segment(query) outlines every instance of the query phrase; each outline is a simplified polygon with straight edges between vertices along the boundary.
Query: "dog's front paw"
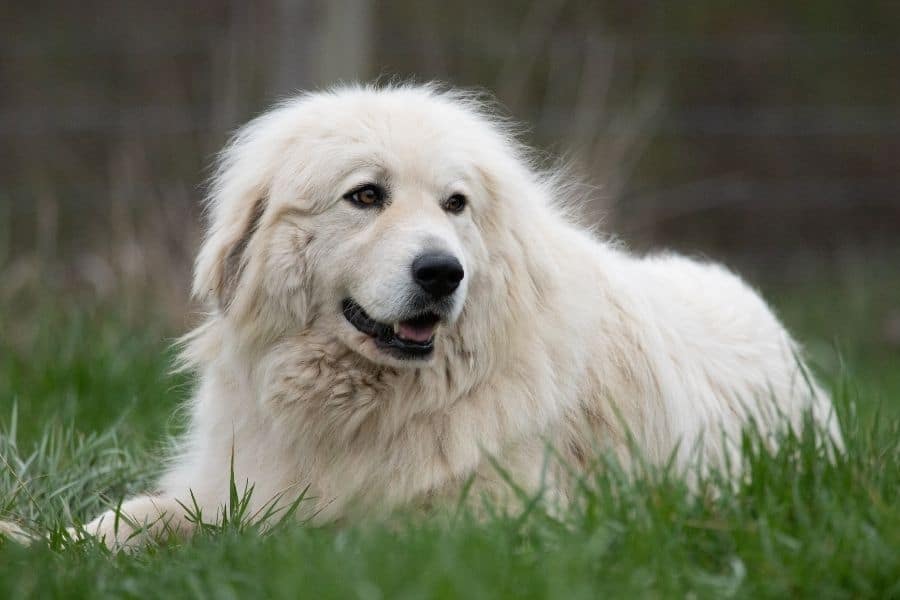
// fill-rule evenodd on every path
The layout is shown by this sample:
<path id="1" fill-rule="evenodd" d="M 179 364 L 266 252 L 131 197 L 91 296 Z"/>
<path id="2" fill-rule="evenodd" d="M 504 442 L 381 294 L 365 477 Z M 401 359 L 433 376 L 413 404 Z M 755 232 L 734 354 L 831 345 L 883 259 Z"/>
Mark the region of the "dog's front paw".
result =
<path id="1" fill-rule="evenodd" d="M 182 537 L 188 533 L 190 525 L 184 514 L 184 510 L 174 499 L 145 496 L 132 499 L 122 504 L 118 509 L 107 511 L 81 528 L 69 528 L 69 532 L 73 539 L 83 539 L 86 535 L 97 539 L 113 550 L 131 550 L 143 547 L 155 540 L 163 540 L 174 537 Z"/>
<path id="2" fill-rule="evenodd" d="M 112 550 L 133 549 L 141 545 L 142 530 L 134 520 L 128 516 L 117 511 L 110 510 L 83 526 L 67 528 L 67 532 L 73 540 L 82 540 L 90 538 L 96 539 Z"/>
<path id="3" fill-rule="evenodd" d="M 30 534 L 15 523 L 4 521 L 0 521 L 0 538 L 4 538 L 9 539 L 23 545 L 27 545 L 37 539 L 34 535 Z"/>

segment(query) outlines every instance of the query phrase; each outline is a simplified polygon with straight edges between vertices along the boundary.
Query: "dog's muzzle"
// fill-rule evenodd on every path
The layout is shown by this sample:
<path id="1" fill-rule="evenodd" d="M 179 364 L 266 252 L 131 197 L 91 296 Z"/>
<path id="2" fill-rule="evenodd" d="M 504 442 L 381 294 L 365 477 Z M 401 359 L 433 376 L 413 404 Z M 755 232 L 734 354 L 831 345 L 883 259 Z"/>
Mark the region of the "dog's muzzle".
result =
<path id="1" fill-rule="evenodd" d="M 426 359 L 434 352 L 434 334 L 437 324 L 441 321 L 441 317 L 435 313 L 426 311 L 394 323 L 384 323 L 372 319 L 359 304 L 351 298 L 345 298 L 342 303 L 342 312 L 347 321 L 359 331 L 371 337 L 378 348 L 397 358 L 404 359 Z"/>

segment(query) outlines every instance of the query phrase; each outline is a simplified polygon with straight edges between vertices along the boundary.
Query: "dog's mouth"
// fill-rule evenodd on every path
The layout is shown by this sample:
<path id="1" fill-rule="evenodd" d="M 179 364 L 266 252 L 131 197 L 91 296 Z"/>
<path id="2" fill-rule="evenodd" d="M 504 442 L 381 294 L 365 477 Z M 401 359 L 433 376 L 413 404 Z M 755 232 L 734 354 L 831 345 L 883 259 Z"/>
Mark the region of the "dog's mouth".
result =
<path id="1" fill-rule="evenodd" d="M 429 357 L 434 349 L 434 338 L 435 328 L 441 319 L 437 314 L 430 312 L 421 313 L 412 318 L 399 321 L 395 323 L 382 323 L 371 318 L 360 305 L 350 298 L 342 301 L 342 312 L 347 321 L 359 331 L 371 337 L 378 348 L 398 358 L 405 359 L 420 359 Z"/>

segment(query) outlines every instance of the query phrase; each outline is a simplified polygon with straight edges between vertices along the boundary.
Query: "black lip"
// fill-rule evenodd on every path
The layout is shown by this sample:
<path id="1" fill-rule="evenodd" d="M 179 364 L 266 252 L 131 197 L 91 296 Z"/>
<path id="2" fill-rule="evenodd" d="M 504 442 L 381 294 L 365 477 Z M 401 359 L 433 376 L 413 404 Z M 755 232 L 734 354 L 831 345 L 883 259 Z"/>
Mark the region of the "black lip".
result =
<path id="1" fill-rule="evenodd" d="M 350 298 L 342 300 L 342 313 L 349 323 L 361 332 L 373 338 L 376 345 L 382 350 L 397 358 L 404 359 L 420 359 L 429 357 L 434 351 L 434 337 L 423 343 L 404 340 L 396 336 L 392 325 L 379 322 L 371 318 L 360 305 Z M 433 313 L 423 313 L 409 320 L 426 320 L 437 322 L 440 318 Z"/>

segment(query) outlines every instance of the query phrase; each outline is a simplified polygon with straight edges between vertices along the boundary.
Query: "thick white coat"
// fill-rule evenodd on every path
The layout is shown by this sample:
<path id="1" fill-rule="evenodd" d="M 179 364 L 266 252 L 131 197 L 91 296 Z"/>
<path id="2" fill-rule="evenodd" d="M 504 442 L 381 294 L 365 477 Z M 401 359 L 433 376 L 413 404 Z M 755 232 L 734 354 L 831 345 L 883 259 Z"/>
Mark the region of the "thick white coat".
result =
<path id="1" fill-rule="evenodd" d="M 586 468 L 597 451 L 610 450 L 627 462 L 636 448 L 653 464 L 673 456 L 681 468 L 720 462 L 751 417 L 768 433 L 798 422 L 806 408 L 838 439 L 830 401 L 804 374 L 797 347 L 760 295 L 724 267 L 669 254 L 639 258 L 590 232 L 566 215 L 567 189 L 556 176 L 538 175 L 506 129 L 465 95 L 422 86 L 389 88 L 355 87 L 295 97 L 247 125 L 224 151 L 209 199 L 209 228 L 196 265 L 195 294 L 209 303 L 207 320 L 185 339 L 184 361 L 200 378 L 190 404 L 190 428 L 154 494 L 125 502 L 122 512 L 138 523 L 164 523 L 181 532 L 191 528 L 179 503 L 197 501 L 211 520 L 227 501 L 232 460 L 238 486 L 253 485 L 253 511 L 278 497 L 283 506 L 308 488 L 300 513 L 324 521 L 453 499 L 471 478 L 473 498 L 485 494 L 502 503 L 512 497 L 495 466 L 501 466 L 526 490 L 546 486 L 550 497 L 566 501 L 570 480 L 544 469 L 548 444 L 572 467 Z M 409 258 L 434 243 L 457 254 L 466 268 L 465 285 L 452 318 L 439 327 L 432 361 L 406 364 L 384 356 L 340 315 L 340 300 L 350 292 L 373 318 L 387 321 L 401 306 Z M 342 195 L 368 179 L 388 180 L 393 200 L 383 211 L 352 207 Z M 107 513 L 87 526 L 110 543 L 124 543 L 132 530 Z M 442 197 L 462 191 L 470 201 L 463 215 L 451 215 L 440 208 Z"/>

